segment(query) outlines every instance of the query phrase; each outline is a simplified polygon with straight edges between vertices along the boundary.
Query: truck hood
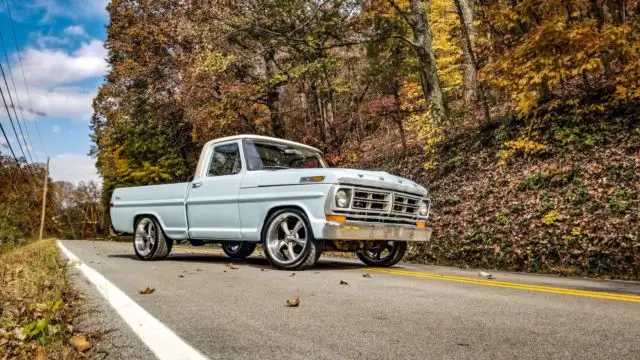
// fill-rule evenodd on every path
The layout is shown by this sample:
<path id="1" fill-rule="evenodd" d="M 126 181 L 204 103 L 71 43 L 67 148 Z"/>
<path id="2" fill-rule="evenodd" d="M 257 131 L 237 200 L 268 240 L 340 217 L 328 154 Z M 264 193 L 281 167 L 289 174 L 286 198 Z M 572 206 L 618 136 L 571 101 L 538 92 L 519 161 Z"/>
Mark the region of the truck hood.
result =
<path id="1" fill-rule="evenodd" d="M 318 183 L 333 184 L 343 184 L 372 187 L 410 193 L 422 196 L 427 196 L 427 190 L 422 186 L 408 179 L 393 175 L 387 172 L 336 168 L 320 168 L 318 169 L 296 169 L 274 170 L 262 170 L 249 172 L 252 181 L 243 182 L 243 187 L 258 187 L 292 185 L 297 185 L 301 183 L 300 179 L 303 177 L 324 176 L 324 180 Z"/>

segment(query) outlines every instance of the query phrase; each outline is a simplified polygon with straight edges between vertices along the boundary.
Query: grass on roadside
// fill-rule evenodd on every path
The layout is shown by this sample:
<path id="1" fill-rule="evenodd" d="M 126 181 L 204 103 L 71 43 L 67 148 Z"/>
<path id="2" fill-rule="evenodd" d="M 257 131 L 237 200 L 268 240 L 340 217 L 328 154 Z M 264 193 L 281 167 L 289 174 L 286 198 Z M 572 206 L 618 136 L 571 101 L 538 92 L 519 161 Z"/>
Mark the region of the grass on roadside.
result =
<path id="1" fill-rule="evenodd" d="M 0 359 L 65 359 L 86 358 L 71 347 L 69 340 L 73 334 L 72 322 L 77 306 L 78 298 L 69 281 L 64 261 L 61 257 L 54 240 L 42 240 L 12 249 L 0 255 Z"/>

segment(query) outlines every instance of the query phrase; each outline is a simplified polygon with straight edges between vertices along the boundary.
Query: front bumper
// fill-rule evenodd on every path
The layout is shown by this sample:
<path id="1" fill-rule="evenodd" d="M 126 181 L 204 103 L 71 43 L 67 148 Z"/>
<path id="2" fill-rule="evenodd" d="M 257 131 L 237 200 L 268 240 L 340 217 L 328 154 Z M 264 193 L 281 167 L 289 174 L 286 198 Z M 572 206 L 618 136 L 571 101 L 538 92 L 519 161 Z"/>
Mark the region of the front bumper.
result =
<path id="1" fill-rule="evenodd" d="M 334 240 L 359 240 L 363 241 L 370 240 L 386 240 L 401 241 L 424 242 L 429 241 L 432 232 L 432 228 L 418 228 L 414 226 L 410 226 L 394 224 L 374 223 L 358 222 L 348 221 L 343 223 L 333 222 L 327 222 L 324 227 L 323 232 L 325 239 Z"/>

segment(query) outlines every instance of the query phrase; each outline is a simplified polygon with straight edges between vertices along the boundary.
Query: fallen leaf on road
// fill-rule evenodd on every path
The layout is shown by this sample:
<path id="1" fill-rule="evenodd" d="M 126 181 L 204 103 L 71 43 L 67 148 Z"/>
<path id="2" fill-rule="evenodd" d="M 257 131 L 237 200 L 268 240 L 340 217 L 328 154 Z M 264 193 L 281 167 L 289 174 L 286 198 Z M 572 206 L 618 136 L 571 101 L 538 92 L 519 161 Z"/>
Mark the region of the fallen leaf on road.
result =
<path id="1" fill-rule="evenodd" d="M 340 280 L 340 283 L 338 284 L 343 285 L 349 285 L 348 282 L 344 281 L 345 280 Z"/>
<path id="2" fill-rule="evenodd" d="M 372 278 L 372 275 L 368 273 L 366 273 L 362 275 L 364 278 Z"/>
<path id="3" fill-rule="evenodd" d="M 198 268 L 197 267 L 196 271 L 204 271 L 202 269 Z"/>
<path id="4" fill-rule="evenodd" d="M 299 298 L 297 295 L 286 301 L 286 306 L 289 307 L 298 307 L 299 305 Z"/>
<path id="5" fill-rule="evenodd" d="M 296 275 L 297 274 L 293 273 L 289 276 L 292 277 Z"/>
<path id="6" fill-rule="evenodd" d="M 69 340 L 71 344 L 76 350 L 80 352 L 84 352 L 91 348 L 92 346 L 90 342 L 83 336 L 72 336 Z"/>
<path id="7" fill-rule="evenodd" d="M 263 272 L 263 271 L 266 269 L 262 268 L 259 270 Z"/>
<path id="8" fill-rule="evenodd" d="M 148 287 L 143 290 L 140 290 L 139 293 L 142 294 L 152 294 L 155 290 L 154 288 Z"/>
<path id="9" fill-rule="evenodd" d="M 179 275 L 180 278 L 184 278 L 184 275 L 180 274 Z"/>
<path id="10" fill-rule="evenodd" d="M 493 279 L 493 275 L 489 273 L 481 271 L 480 273 L 479 271 L 479 276 L 485 277 L 485 278 L 489 279 Z"/>

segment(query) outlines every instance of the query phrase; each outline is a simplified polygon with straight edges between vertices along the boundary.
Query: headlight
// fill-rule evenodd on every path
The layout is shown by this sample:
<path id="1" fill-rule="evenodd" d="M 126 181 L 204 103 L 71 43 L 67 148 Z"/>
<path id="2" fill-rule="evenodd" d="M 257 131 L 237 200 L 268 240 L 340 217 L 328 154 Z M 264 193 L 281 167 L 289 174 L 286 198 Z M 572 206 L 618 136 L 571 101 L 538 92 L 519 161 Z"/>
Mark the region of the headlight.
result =
<path id="1" fill-rule="evenodd" d="M 340 190 L 336 193 L 335 198 L 335 202 L 336 206 L 340 208 L 344 208 L 348 207 L 349 203 L 349 194 L 347 190 Z"/>
<path id="2" fill-rule="evenodd" d="M 425 201 L 421 201 L 419 207 L 419 215 L 422 216 L 426 216 L 428 212 L 428 207 L 426 202 Z"/>

